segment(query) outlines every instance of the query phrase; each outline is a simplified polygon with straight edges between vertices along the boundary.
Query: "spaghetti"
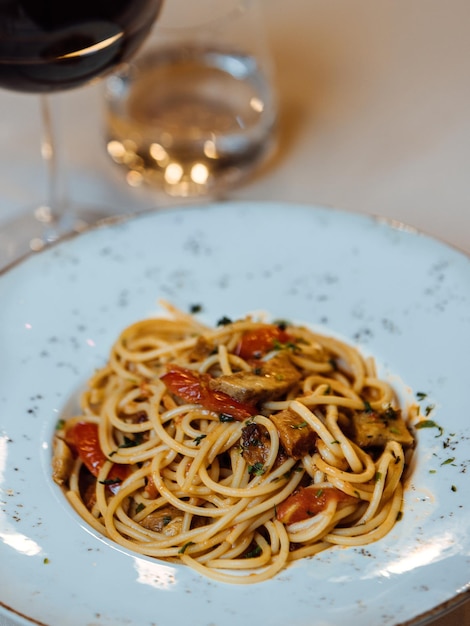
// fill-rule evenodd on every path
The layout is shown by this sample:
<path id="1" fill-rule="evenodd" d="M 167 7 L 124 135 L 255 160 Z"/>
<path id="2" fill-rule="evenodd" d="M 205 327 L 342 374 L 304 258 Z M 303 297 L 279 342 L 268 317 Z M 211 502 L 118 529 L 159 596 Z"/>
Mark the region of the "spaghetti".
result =
<path id="1" fill-rule="evenodd" d="M 81 413 L 60 425 L 54 436 L 53 478 L 62 486 L 72 506 L 95 529 L 122 546 L 139 554 L 183 563 L 216 580 L 231 583 L 253 583 L 269 579 L 296 559 L 312 556 L 333 545 L 361 546 L 385 537 L 401 514 L 404 470 L 415 443 L 389 384 L 377 377 L 373 360 L 364 358 L 356 349 L 334 338 L 320 335 L 305 327 L 284 322 L 270 323 L 247 317 L 239 321 L 222 320 L 216 328 L 208 328 L 192 317 L 166 304 L 171 316 L 142 320 L 126 328 L 113 345 L 107 365 L 95 373 L 81 397 Z"/>

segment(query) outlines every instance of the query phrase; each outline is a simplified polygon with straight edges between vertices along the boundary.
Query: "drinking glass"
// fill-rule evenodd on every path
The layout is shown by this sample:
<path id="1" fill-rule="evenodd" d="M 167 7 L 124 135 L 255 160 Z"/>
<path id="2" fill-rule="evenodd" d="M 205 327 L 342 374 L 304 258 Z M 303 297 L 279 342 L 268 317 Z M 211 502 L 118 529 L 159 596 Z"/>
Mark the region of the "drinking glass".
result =
<path id="1" fill-rule="evenodd" d="M 51 94 L 87 84 L 129 60 L 136 52 L 149 33 L 158 15 L 163 0 L 47 0 L 0 0 L 0 88 L 35 94 L 39 95 L 44 126 L 44 137 L 41 152 L 48 168 L 49 182 L 49 199 L 0 227 L 0 260 L 4 263 L 18 258 L 33 248 L 39 248 L 83 222 L 79 209 L 75 208 L 73 214 L 67 213 L 67 200 L 61 197 L 60 164 L 58 160 L 58 147 L 50 105 Z"/>
<path id="2" fill-rule="evenodd" d="M 112 159 L 122 167 L 127 182 L 134 187 L 144 185 L 153 190 L 175 197 L 218 196 L 244 179 L 272 154 L 275 148 L 278 110 L 274 79 L 275 70 L 268 42 L 262 6 L 260 0 L 199 0 L 195 2 L 173 0 L 165 4 L 157 26 L 137 56 L 105 80 L 105 110 L 107 150 Z"/>

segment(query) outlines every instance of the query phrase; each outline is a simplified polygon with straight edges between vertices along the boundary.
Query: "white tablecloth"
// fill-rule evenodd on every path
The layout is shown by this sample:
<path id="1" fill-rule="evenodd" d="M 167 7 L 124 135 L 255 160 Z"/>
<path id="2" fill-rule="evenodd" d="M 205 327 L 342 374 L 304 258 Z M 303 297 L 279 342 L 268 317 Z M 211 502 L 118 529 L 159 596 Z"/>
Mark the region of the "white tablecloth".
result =
<path id="1" fill-rule="evenodd" d="M 470 1 L 461 0 L 265 0 L 267 24 L 278 71 L 277 81 L 282 107 L 280 143 L 277 157 L 243 186 L 227 194 L 231 199 L 270 200 L 319 204 L 399 220 L 470 253 Z M 106 156 L 102 126 L 102 90 L 98 84 L 59 96 L 65 155 L 69 165 L 69 194 L 79 203 L 92 201 L 124 213 L 164 205 L 167 201 L 154 192 L 132 189 L 124 184 L 122 174 Z M 0 224 L 44 196 L 43 173 L 39 156 L 39 109 L 35 97 L 2 91 L 0 101 Z M 470 624 L 469 603 L 432 622 L 433 626 Z M 0 626 L 11 624 L 0 617 Z"/>

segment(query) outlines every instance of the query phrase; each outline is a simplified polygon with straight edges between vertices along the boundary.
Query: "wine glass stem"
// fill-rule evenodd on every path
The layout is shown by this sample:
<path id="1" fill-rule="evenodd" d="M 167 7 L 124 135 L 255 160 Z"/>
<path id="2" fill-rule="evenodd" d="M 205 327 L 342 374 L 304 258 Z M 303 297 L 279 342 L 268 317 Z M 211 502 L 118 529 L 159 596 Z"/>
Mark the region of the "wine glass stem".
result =
<path id="1" fill-rule="evenodd" d="M 36 211 L 36 218 L 45 225 L 43 236 L 45 242 L 54 241 L 59 235 L 61 222 L 64 217 L 66 207 L 65 184 L 65 178 L 61 170 L 62 164 L 57 129 L 58 123 L 52 107 L 51 96 L 41 94 L 40 99 L 43 133 L 41 145 L 41 154 L 46 167 L 46 180 L 47 188 L 46 203 L 38 207 Z"/>

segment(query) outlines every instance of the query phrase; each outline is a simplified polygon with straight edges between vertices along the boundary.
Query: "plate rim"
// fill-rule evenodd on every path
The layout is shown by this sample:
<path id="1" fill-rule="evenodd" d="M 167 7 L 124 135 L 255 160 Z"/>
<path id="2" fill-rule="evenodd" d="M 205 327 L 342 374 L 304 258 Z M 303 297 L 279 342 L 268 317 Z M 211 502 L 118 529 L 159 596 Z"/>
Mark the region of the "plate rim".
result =
<path id="1" fill-rule="evenodd" d="M 78 229 L 63 233 L 37 250 L 31 250 L 14 259 L 6 265 L 0 268 L 0 278 L 23 262 L 45 253 L 58 246 L 94 231 L 113 227 L 154 215 L 198 209 L 210 209 L 229 206 L 240 207 L 253 205 L 262 207 L 275 206 L 281 206 L 297 208 L 308 210 L 315 210 L 335 213 L 339 216 L 349 216 L 380 224 L 390 229 L 405 232 L 431 240 L 448 248 L 470 259 L 470 251 L 430 233 L 424 229 L 413 225 L 405 220 L 401 220 L 374 212 L 362 212 L 320 203 L 300 202 L 293 202 L 277 200 L 239 200 L 227 198 L 215 200 L 202 201 L 196 204 L 177 203 L 173 205 L 158 207 L 153 207 L 135 212 L 121 213 L 108 216 L 87 224 L 81 224 Z"/>

